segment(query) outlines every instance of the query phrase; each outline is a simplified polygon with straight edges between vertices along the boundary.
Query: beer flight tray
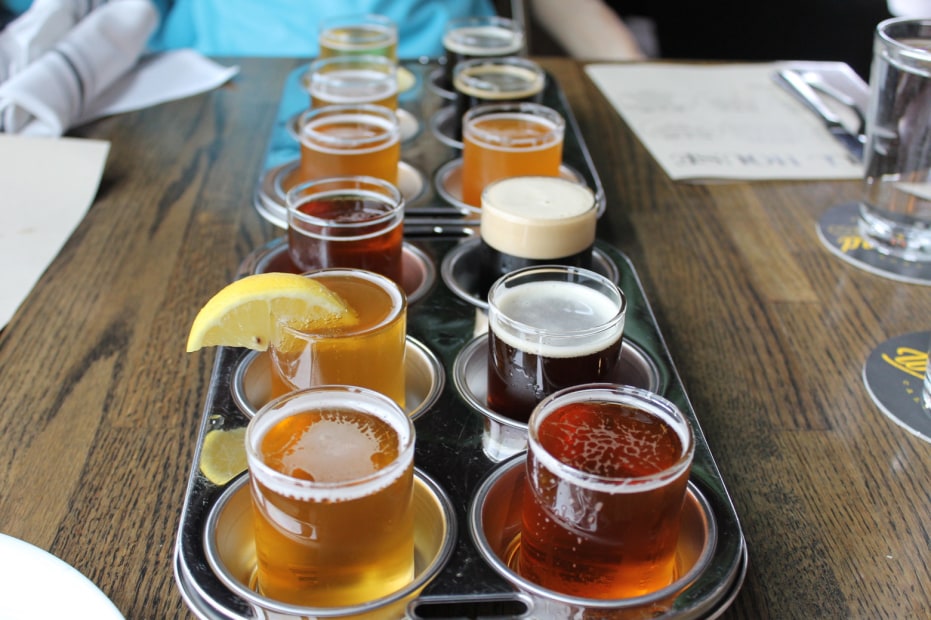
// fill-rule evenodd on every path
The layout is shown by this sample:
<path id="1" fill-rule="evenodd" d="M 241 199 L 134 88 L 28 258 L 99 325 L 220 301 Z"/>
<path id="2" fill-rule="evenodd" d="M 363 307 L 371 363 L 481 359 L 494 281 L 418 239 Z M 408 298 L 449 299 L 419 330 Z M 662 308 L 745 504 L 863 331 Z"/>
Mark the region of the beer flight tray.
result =
<path id="1" fill-rule="evenodd" d="M 402 160 L 413 167 L 431 162 L 405 214 L 404 287 L 408 294 L 407 408 L 416 426 L 415 542 L 417 590 L 403 601 L 409 618 L 547 618 L 564 616 L 543 610 L 547 602 L 514 586 L 503 571 L 497 543 L 517 530 L 512 489 L 519 489 L 522 453 L 507 457 L 509 428 L 495 423 L 484 406 L 484 302 L 473 291 L 472 273 L 478 245 L 476 212 L 445 198 L 439 188 L 457 154 L 456 145 L 444 144 L 436 129 L 450 100 L 436 83 L 436 62 L 406 63 L 415 82 L 401 102 L 416 122 L 402 148 Z M 225 480 L 210 479 L 202 467 L 207 434 L 239 433 L 268 397 L 269 368 L 266 354 L 235 348 L 217 347 L 174 548 L 174 575 L 183 599 L 196 617 L 204 619 L 314 618 L 339 616 L 301 613 L 301 608 L 265 606 L 250 588 L 255 562 L 246 472 Z M 747 565 L 747 548 L 737 515 L 633 266 L 624 253 L 598 240 L 595 247 L 593 269 L 615 280 L 627 296 L 627 310 L 621 368 L 614 380 L 658 392 L 679 406 L 694 427 L 696 446 L 677 557 L 687 580 L 663 618 L 715 618 L 729 606 L 742 585 Z M 261 215 L 284 229 L 286 225 L 275 198 L 267 192 L 270 175 L 286 186 L 282 176 L 298 155 L 290 124 L 306 103 L 298 68 L 286 83 L 264 170 L 259 179 L 254 205 Z M 543 101 L 567 117 L 565 161 L 568 173 L 595 190 L 604 209 L 604 194 L 581 135 L 557 83 L 549 78 Z M 241 262 L 239 275 L 269 271 L 296 271 L 287 255 L 286 238 L 279 237 L 252 252 Z M 489 428 L 498 434 L 490 441 Z"/>

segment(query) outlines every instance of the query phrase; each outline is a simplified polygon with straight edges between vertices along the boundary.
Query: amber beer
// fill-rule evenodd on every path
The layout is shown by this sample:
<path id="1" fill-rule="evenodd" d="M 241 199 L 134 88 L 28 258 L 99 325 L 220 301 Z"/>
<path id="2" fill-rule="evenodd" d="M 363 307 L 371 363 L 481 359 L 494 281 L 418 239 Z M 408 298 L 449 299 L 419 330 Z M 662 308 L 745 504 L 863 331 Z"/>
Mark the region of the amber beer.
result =
<path id="1" fill-rule="evenodd" d="M 365 387 L 386 395 L 403 408 L 405 400 L 406 296 L 398 285 L 384 276 L 363 270 L 334 268 L 310 272 L 304 275 L 318 280 L 345 300 L 358 313 L 359 323 L 350 327 L 336 327 L 312 332 L 280 320 L 276 321 L 276 333 L 269 347 L 272 370 L 271 392 L 273 396 L 310 387 L 339 384 Z"/>
<path id="2" fill-rule="evenodd" d="M 480 221 L 479 290 L 483 298 L 493 282 L 505 274 L 525 267 L 547 264 L 560 264 L 590 269 L 592 265 L 592 252 L 596 236 L 597 206 L 594 193 L 587 187 L 574 181 L 558 177 L 527 176 L 502 179 L 487 186 L 483 192 Z"/>
<path id="3" fill-rule="evenodd" d="M 396 24 L 386 16 L 374 14 L 357 15 L 353 14 L 326 19 L 321 22 L 318 37 L 319 51 L 318 58 L 349 55 L 374 55 L 383 56 L 397 62 L 398 33 Z"/>
<path id="4" fill-rule="evenodd" d="M 689 423 L 675 405 L 657 394 L 628 386 L 593 384 L 563 390 L 544 400 L 530 418 L 526 484 L 522 502 L 522 521 L 517 571 L 528 580 L 558 593 L 593 599 L 617 599 L 647 595 L 671 584 L 676 578 L 676 557 L 681 515 L 694 449 L 694 439 Z"/>
<path id="5" fill-rule="evenodd" d="M 359 56 L 339 56 L 314 60 L 303 77 L 303 84 L 310 97 L 311 107 L 321 107 L 327 105 L 352 104 L 370 104 L 383 106 L 396 111 L 398 104 L 397 64 L 384 56 L 357 55 Z"/>
<path id="6" fill-rule="evenodd" d="M 579 384 L 609 380 L 619 363 L 626 312 L 626 299 L 622 291 L 610 280 L 592 271 L 567 266 L 541 266 L 517 270 L 499 279 L 488 294 L 488 335 L 487 406 L 495 412 L 520 422 L 526 422 L 535 406 L 545 397 L 560 389 Z"/>
<path id="7" fill-rule="evenodd" d="M 458 141 L 462 139 L 462 116 L 470 109 L 484 104 L 517 102 L 541 103 L 546 79 L 545 73 L 541 67 L 530 59 L 519 57 L 506 57 L 504 58 L 482 58 L 461 62 L 453 68 L 453 87 L 456 95 L 453 134 Z"/>
<path id="8" fill-rule="evenodd" d="M 559 176 L 562 156 L 565 121 L 557 111 L 541 105 L 529 103 L 511 104 L 489 104 L 470 109 L 463 118 L 462 199 L 466 204 L 479 207 L 481 203 L 481 193 L 487 185 L 498 179 L 519 176 Z"/>
<path id="9" fill-rule="evenodd" d="M 362 604 L 385 596 L 405 587 L 414 576 L 413 512 L 412 508 L 414 429 L 408 417 L 390 399 L 369 390 L 344 386 L 329 386 L 289 394 L 268 404 L 251 420 L 246 433 L 246 449 L 250 477 L 257 562 L 257 590 L 266 597 L 286 603 L 312 607 L 336 607 Z"/>
<path id="10" fill-rule="evenodd" d="M 445 57 L 444 87 L 451 88 L 453 81 L 453 72 L 456 65 L 467 60 L 486 58 L 515 56 L 522 52 L 525 42 L 524 30 L 520 23 L 509 18 L 497 16 L 470 16 L 450 20 L 446 26 L 443 38 Z"/>
<path id="11" fill-rule="evenodd" d="M 402 278 L 403 225 L 404 201 L 400 192 L 394 185 L 373 177 L 357 177 L 331 178 L 300 184 L 292 188 L 287 194 L 288 216 L 288 251 L 293 263 L 302 271 L 333 267 L 345 267 L 363 269 L 381 274 L 401 285 Z"/>
<path id="12" fill-rule="evenodd" d="M 400 157 L 400 128 L 396 114 L 388 108 L 367 104 L 347 104 L 312 108 L 302 113 L 298 120 L 301 151 L 299 175 L 301 182 L 332 177 L 361 175 L 379 178 L 397 185 Z"/>

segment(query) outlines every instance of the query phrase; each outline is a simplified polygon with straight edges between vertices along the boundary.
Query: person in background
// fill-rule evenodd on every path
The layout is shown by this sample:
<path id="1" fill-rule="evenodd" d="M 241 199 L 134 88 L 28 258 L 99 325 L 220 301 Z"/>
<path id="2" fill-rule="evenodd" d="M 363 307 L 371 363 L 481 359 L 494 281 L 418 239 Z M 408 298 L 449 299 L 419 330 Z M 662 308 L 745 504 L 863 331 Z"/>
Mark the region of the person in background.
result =
<path id="1" fill-rule="evenodd" d="M 313 57 L 318 54 L 317 37 L 318 25 L 323 18 L 350 14 L 373 13 L 389 17 L 399 26 L 398 58 L 437 57 L 443 55 L 442 38 L 447 21 L 457 17 L 495 14 L 491 0 L 153 0 L 162 15 L 161 24 L 150 41 L 150 50 L 155 51 L 180 48 L 192 48 L 208 56 L 246 56 Z"/>
<path id="2" fill-rule="evenodd" d="M 872 55 L 873 36 L 877 23 L 894 15 L 931 16 L 931 0 L 782 0 L 778 2 L 753 2 L 745 0 L 709 0 L 705 2 L 684 2 L 680 0 L 581 0 L 571 3 L 558 0 L 530 0 L 532 8 L 541 24 L 570 55 L 580 58 L 626 60 L 630 34 L 647 33 L 638 43 L 648 56 L 674 60 L 766 61 L 791 60 L 838 61 L 847 63 L 864 79 L 868 78 Z M 641 22 L 652 26 L 645 29 L 628 27 Z M 598 26 L 582 26 L 596 20 L 602 21 Z M 594 49 L 605 45 L 605 53 Z M 587 37 L 584 28 L 591 28 Z M 619 24 L 628 26 L 625 31 Z"/>

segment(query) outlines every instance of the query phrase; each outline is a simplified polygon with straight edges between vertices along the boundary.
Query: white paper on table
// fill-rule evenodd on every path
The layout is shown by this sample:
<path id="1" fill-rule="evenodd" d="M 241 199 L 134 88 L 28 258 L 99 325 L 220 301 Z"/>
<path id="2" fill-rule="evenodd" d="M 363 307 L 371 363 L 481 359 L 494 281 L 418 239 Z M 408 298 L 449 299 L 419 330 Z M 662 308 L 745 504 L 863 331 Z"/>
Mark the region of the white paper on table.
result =
<path id="1" fill-rule="evenodd" d="M 777 180 L 860 179 L 863 174 L 863 164 L 851 157 L 846 149 L 829 134 L 819 118 L 773 81 L 773 73 L 786 63 L 707 65 L 646 63 L 641 65 L 593 64 L 586 67 L 587 73 L 670 177 L 674 180 Z"/>
<path id="2" fill-rule="evenodd" d="M 106 141 L 64 138 L 57 139 L 0 134 L 0 257 L 0 327 L 5 326 L 85 215 L 96 194 L 110 146 Z M 50 171 L 55 171 L 54 183 L 49 180 Z"/>

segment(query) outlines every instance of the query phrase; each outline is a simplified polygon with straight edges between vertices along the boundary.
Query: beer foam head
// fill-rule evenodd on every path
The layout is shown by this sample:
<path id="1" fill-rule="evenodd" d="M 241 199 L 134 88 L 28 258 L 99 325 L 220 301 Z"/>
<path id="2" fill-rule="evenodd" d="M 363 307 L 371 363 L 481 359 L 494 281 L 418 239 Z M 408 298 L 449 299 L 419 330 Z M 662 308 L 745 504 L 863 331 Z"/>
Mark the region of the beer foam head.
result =
<path id="1" fill-rule="evenodd" d="M 347 501 L 367 496 L 387 487 L 404 475 L 413 461 L 414 427 L 405 413 L 387 397 L 368 389 L 345 386 L 327 386 L 293 392 L 268 404 L 251 420 L 246 433 L 246 452 L 250 475 L 264 486 L 281 495 L 302 501 Z M 332 463 L 358 457 L 363 461 L 356 470 L 342 464 L 339 479 L 311 481 L 269 465 L 263 452 L 262 443 L 269 431 L 277 425 L 307 413 L 319 414 L 321 419 L 312 425 L 296 429 L 290 441 L 291 467 L 303 465 L 308 472 L 319 466 L 334 468 Z M 384 438 L 377 437 L 371 424 L 359 424 L 358 419 L 374 418 L 390 427 L 396 435 L 397 458 L 372 471 L 370 456 Z M 340 410 L 352 414 L 344 420 L 339 419 Z M 350 456 L 345 453 L 352 448 L 357 454 Z"/>
<path id="2" fill-rule="evenodd" d="M 556 259 L 574 255 L 592 246 L 595 240 L 597 217 L 597 209 L 593 192 L 585 186 L 565 178 L 528 176 L 503 179 L 487 186 L 482 195 L 480 234 L 484 242 L 496 250 L 512 256 L 535 260 Z"/>
<path id="3" fill-rule="evenodd" d="M 603 350 L 619 340 L 623 333 L 626 304 L 622 293 L 618 290 L 619 298 L 613 299 L 603 292 L 576 282 L 551 280 L 526 282 L 510 288 L 495 286 L 489 295 L 489 328 L 497 338 L 518 350 L 535 355 L 553 358 L 579 357 Z"/>
<path id="4" fill-rule="evenodd" d="M 640 493 L 663 487 L 690 468 L 695 449 L 694 434 L 689 423 L 675 404 L 661 396 L 636 387 L 610 384 L 588 384 L 565 389 L 545 398 L 535 409 L 528 424 L 529 448 L 535 460 L 567 483 L 591 490 L 611 494 Z M 651 473 L 636 475 L 600 475 L 576 467 L 563 460 L 567 455 L 557 456 L 544 447 L 544 443 L 561 446 L 551 438 L 548 442 L 541 442 L 541 429 L 553 416 L 558 420 L 546 432 L 556 437 L 561 433 L 576 440 L 572 460 L 576 462 L 590 461 L 586 469 L 601 469 L 597 462 L 605 458 L 615 459 L 626 454 L 633 460 L 653 458 L 654 453 L 678 447 L 677 454 L 667 454 L 656 459 L 664 463 Z M 566 420 L 559 420 L 559 412 L 571 409 L 575 404 L 605 412 L 614 410 L 618 416 L 629 412 L 634 420 L 653 419 L 652 435 L 633 431 L 622 424 L 612 423 L 599 416 L 573 414 Z M 666 434 L 670 431 L 676 435 L 679 444 L 672 444 Z M 586 419 L 592 424 L 584 426 Z M 610 470 L 617 464 L 611 463 Z"/>
<path id="5" fill-rule="evenodd" d="M 513 100 L 529 98 L 541 92 L 545 83 L 545 74 L 541 68 L 532 61 L 522 58 L 509 57 L 473 60 L 457 64 L 454 73 L 454 88 L 461 94 L 484 100 Z"/>

